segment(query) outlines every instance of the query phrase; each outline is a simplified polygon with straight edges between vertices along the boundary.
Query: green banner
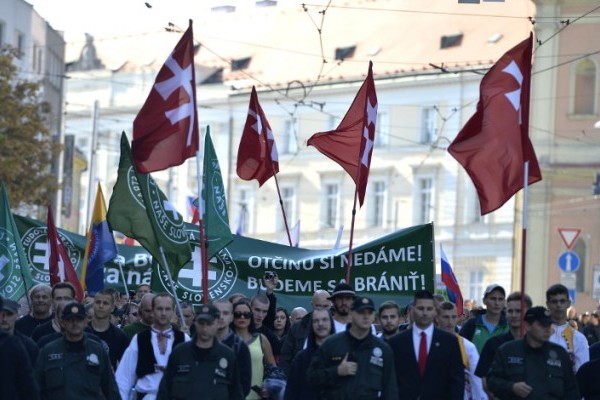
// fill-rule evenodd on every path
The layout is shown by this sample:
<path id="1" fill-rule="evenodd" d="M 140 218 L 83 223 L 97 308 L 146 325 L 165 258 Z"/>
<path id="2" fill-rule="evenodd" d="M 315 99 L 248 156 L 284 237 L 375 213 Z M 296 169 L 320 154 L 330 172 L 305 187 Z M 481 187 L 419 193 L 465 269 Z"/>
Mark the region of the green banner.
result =
<path id="1" fill-rule="evenodd" d="M 315 290 L 322 289 L 330 291 L 345 276 L 347 253 L 344 249 L 328 250 L 311 250 L 291 247 L 234 235 L 231 243 L 210 259 L 209 272 L 209 295 L 211 300 L 227 297 L 237 291 L 251 297 L 260 290 L 260 281 L 266 270 L 278 273 L 279 282 L 276 292 L 279 305 L 288 308 L 298 306 L 309 307 L 310 298 Z M 391 299 L 405 305 L 417 290 L 426 289 L 433 292 L 435 275 L 433 224 L 425 224 L 398 231 L 354 248 L 351 284 L 357 292 L 372 297 L 376 304 Z M 15 220 L 22 238 L 24 249 L 32 268 L 32 276 L 35 282 L 49 283 L 47 261 L 46 228 L 44 223 L 15 215 Z M 122 263 L 127 284 L 131 289 L 141 283 L 150 283 L 152 274 L 152 257 L 143 247 L 118 245 L 119 255 L 117 260 Z M 176 288 L 179 299 L 199 305 L 202 301 L 202 282 L 198 252 L 194 250 L 192 261 L 184 266 L 177 277 Z M 80 273 L 86 237 L 58 229 L 76 270 Z M 105 286 L 123 290 L 123 282 L 117 265 L 113 262 L 105 264 Z M 198 245 L 198 226 L 186 224 L 190 243 L 195 250 Z M 164 290 L 169 285 L 166 275 L 161 269 L 153 288 Z"/>

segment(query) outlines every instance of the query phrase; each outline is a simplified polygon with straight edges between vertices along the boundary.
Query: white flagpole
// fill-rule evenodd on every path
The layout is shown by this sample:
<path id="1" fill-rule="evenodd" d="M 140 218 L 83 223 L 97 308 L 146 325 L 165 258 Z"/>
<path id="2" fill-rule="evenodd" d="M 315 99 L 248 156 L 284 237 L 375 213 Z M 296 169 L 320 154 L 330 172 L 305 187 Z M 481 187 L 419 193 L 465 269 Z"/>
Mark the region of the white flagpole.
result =
<path id="1" fill-rule="evenodd" d="M 525 306 L 526 272 L 526 245 L 528 217 L 527 213 L 528 205 L 528 185 L 529 165 L 529 161 L 525 161 L 524 166 L 523 198 L 522 215 L 522 232 L 521 255 L 521 289 L 520 287 L 521 295 L 521 324 L 520 333 L 522 337 L 524 333 L 524 324 L 523 322 Z"/>

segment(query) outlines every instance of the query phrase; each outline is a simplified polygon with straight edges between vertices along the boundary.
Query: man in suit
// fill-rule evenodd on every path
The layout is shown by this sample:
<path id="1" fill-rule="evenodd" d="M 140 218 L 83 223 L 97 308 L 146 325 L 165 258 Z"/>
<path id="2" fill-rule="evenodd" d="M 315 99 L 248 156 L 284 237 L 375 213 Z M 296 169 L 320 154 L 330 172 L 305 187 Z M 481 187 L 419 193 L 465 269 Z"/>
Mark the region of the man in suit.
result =
<path id="1" fill-rule="evenodd" d="M 433 323 L 436 313 L 433 296 L 430 292 L 422 290 L 415 293 L 411 316 L 413 322 L 411 328 L 390 338 L 388 342 L 394 353 L 395 366 L 398 385 L 399 399 L 411 400 L 415 399 L 426 400 L 462 400 L 464 395 L 464 373 L 460 348 L 455 336 L 434 327 Z"/>

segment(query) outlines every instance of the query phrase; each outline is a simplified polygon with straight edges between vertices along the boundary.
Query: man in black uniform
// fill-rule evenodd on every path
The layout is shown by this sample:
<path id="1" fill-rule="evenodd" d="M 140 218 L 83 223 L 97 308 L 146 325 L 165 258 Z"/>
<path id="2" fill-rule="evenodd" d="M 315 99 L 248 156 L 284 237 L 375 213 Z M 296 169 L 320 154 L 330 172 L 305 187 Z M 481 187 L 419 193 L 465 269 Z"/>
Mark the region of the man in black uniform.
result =
<path id="1" fill-rule="evenodd" d="M 52 320 L 53 318 L 51 307 L 52 308 L 51 287 L 45 284 L 37 284 L 30 289 L 29 296 L 32 309 L 31 309 L 30 313 L 17 320 L 15 325 L 15 329 L 26 336 L 31 337 L 33 331 L 36 327 Z"/>
<path id="2" fill-rule="evenodd" d="M 375 307 L 371 299 L 364 297 L 355 297 L 351 307 L 351 321 L 346 331 L 331 336 L 324 342 L 313 357 L 307 372 L 308 383 L 318 387 L 325 399 L 354 399 L 359 400 L 381 399 L 394 400 L 398 398 L 397 384 L 395 375 L 393 354 L 391 348 L 383 341 L 375 337 L 371 332 L 371 325 L 374 320 Z"/>
<path id="3" fill-rule="evenodd" d="M 108 289 L 104 289 L 95 293 L 93 306 L 94 310 L 92 319 L 88 325 L 88 329 L 108 345 L 110 358 L 113 369 L 116 370 L 117 365 L 129 343 L 127 336 L 123 331 L 110 323 L 110 318 L 111 314 L 115 308 L 115 300 L 113 294 Z"/>
<path id="4" fill-rule="evenodd" d="M 566 400 L 575 400 L 580 398 L 578 389 L 568 353 L 560 346 L 549 342 L 552 320 L 549 311 L 543 307 L 533 307 L 526 311 L 524 319 L 526 334 L 524 338 L 505 343 L 497 351 L 490 371 L 487 377 L 488 389 L 497 397 L 501 399 L 517 399 L 526 398 L 532 400 L 538 399 L 543 400 L 557 399 Z"/>
<path id="5" fill-rule="evenodd" d="M 79 303 L 71 303 L 66 305 L 62 311 L 60 323 L 64 333 L 63 336 L 49 343 L 40 350 L 35 369 L 35 374 L 41 390 L 42 398 L 47 400 L 78 399 L 99 399 L 119 400 L 119 394 L 108 355 L 102 346 L 97 342 L 88 339 L 84 331 L 87 324 L 87 320 L 84 306 Z"/>
<path id="6" fill-rule="evenodd" d="M 15 330 L 15 325 L 17 318 L 20 305 L 18 302 L 10 299 L 4 299 L 4 304 L 0 312 L 4 312 L 4 318 L 0 325 L 0 330 L 1 330 L 19 339 L 29 356 L 32 367 L 35 364 L 39 350 L 37 344 L 29 337 Z"/>
<path id="7" fill-rule="evenodd" d="M 196 333 L 194 341 L 187 342 L 176 347 L 172 352 L 159 387 L 157 398 L 159 400 L 181 399 L 216 400 L 242 400 L 243 396 L 236 359 L 232 350 L 217 340 L 216 336 L 218 327 L 217 323 L 220 313 L 214 305 L 202 305 L 196 317 L 195 327 Z"/>

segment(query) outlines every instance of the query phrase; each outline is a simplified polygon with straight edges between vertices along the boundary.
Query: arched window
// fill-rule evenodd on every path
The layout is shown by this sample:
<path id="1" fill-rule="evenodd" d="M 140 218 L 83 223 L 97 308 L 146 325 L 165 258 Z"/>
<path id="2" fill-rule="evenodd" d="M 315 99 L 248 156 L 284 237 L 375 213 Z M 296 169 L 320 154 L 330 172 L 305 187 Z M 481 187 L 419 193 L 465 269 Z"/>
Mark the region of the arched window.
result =
<path id="1" fill-rule="evenodd" d="M 597 73 L 595 64 L 590 59 L 583 59 L 575 67 L 575 79 L 574 83 L 575 87 L 574 94 L 574 114 L 585 115 L 595 114 L 596 110 L 596 77 Z"/>
<path id="2" fill-rule="evenodd" d="M 587 247 L 585 241 L 581 238 L 579 238 L 573 247 L 573 251 L 578 255 L 580 262 L 579 267 L 576 272 L 576 292 L 585 292 L 586 263 Z"/>

